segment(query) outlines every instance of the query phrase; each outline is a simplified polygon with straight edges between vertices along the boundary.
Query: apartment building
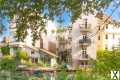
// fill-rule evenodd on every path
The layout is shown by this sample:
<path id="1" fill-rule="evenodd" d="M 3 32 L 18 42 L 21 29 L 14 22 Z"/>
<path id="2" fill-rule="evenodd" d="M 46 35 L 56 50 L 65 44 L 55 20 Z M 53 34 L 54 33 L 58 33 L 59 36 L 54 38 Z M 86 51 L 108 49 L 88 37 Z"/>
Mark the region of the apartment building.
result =
<path id="1" fill-rule="evenodd" d="M 103 49 L 106 50 L 104 49 L 111 50 L 118 46 L 120 41 L 120 27 L 116 25 L 114 25 L 114 22 L 110 16 L 109 20 L 105 21 L 109 16 L 105 16 L 107 15 L 100 13 L 96 15 L 97 19 L 97 20 L 99 23 L 98 30 L 100 31 L 96 34 L 96 38 L 97 42 L 96 45 L 97 49 Z"/>
<path id="2" fill-rule="evenodd" d="M 73 23 L 72 28 L 72 54 L 71 52 L 72 56 L 73 62 L 74 67 L 88 67 L 90 64 L 89 60 L 90 61 L 92 59 L 96 59 L 96 41 L 95 37 L 91 37 L 92 33 L 93 35 L 95 31 L 96 32 L 97 29 L 96 28 L 97 24 L 96 19 L 94 15 L 87 15 L 89 16 L 82 15 L 81 20 L 80 18 Z"/>
<path id="3" fill-rule="evenodd" d="M 59 63 L 64 63 L 62 62 L 66 63 L 66 64 L 71 66 L 72 64 L 72 57 L 71 53 L 72 49 L 71 43 L 72 41 L 71 30 L 72 32 L 72 27 L 67 27 L 65 28 L 64 28 L 63 32 L 58 33 L 57 39 L 58 43 L 57 48 L 57 53 L 59 57 L 58 59 Z"/>

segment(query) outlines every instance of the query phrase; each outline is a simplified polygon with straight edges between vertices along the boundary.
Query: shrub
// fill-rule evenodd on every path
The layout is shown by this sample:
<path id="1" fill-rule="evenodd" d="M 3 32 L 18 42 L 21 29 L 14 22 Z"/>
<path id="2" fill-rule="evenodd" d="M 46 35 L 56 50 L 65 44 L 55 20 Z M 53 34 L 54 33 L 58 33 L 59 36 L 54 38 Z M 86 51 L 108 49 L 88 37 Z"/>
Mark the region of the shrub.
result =
<path id="1" fill-rule="evenodd" d="M 7 46 L 5 46 L 1 47 L 1 51 L 3 55 L 9 55 L 10 53 L 10 48 L 8 44 Z"/>
<path id="2" fill-rule="evenodd" d="M 0 61 L 0 68 L 3 70 L 14 71 L 16 68 L 17 64 L 14 58 L 10 56 L 4 56 Z"/>
<path id="3" fill-rule="evenodd" d="M 29 58 L 29 57 L 26 51 L 18 50 L 17 49 L 16 56 L 17 58 L 21 60 L 21 59 L 26 60 L 30 59 Z"/>

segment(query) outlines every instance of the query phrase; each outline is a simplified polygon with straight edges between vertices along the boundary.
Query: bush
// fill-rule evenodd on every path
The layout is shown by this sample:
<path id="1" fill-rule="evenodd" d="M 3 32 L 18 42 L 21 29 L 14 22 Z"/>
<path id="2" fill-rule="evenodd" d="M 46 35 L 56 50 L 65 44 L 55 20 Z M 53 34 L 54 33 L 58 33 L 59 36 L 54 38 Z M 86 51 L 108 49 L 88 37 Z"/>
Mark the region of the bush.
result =
<path id="1" fill-rule="evenodd" d="M 14 71 L 16 68 L 17 64 L 14 58 L 8 55 L 9 56 L 4 56 L 0 61 L 0 68 L 3 70 Z"/>
<path id="2" fill-rule="evenodd" d="M 1 47 L 1 51 L 3 55 L 9 55 L 10 53 L 10 48 L 8 44 L 7 46 Z"/>
<path id="3" fill-rule="evenodd" d="M 29 57 L 26 51 L 18 50 L 17 49 L 16 56 L 17 58 L 21 60 L 21 59 L 26 60 L 30 59 L 29 58 Z"/>
<path id="4" fill-rule="evenodd" d="M 15 71 L 15 72 L 4 71 L 0 71 L 0 80 L 29 80 L 28 76 L 26 75 L 22 72 Z"/>
<path id="5" fill-rule="evenodd" d="M 57 79 L 55 80 L 67 80 L 67 74 L 64 70 L 60 72 L 58 72 L 57 77 Z"/>

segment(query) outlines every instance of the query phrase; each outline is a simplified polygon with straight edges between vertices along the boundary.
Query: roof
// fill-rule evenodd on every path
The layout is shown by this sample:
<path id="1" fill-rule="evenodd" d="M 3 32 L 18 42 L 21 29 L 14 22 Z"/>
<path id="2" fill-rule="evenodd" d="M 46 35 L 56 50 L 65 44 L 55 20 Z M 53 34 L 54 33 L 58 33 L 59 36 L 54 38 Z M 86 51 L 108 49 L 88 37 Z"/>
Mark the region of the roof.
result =
<path id="1" fill-rule="evenodd" d="M 11 46 L 14 46 L 25 47 L 29 48 L 33 50 L 37 51 L 41 50 L 40 51 L 44 52 L 44 53 L 56 58 L 59 56 L 57 56 L 53 53 L 47 50 L 43 49 L 35 48 L 37 47 L 27 45 L 23 42 L 12 42 L 8 44 Z M 4 43 L 0 43 L 0 46 L 4 46 L 6 44 Z"/>
<path id="2" fill-rule="evenodd" d="M 56 58 L 59 56 L 55 55 L 55 53 L 53 53 L 45 49 L 40 49 L 40 51 L 42 51 L 48 54 L 49 55 L 50 55 Z"/>
<path id="3" fill-rule="evenodd" d="M 97 12 L 96 17 L 101 20 L 106 21 L 107 18 L 110 18 L 107 20 L 111 22 L 112 20 L 113 22 L 112 17 L 102 13 L 98 13 Z"/>

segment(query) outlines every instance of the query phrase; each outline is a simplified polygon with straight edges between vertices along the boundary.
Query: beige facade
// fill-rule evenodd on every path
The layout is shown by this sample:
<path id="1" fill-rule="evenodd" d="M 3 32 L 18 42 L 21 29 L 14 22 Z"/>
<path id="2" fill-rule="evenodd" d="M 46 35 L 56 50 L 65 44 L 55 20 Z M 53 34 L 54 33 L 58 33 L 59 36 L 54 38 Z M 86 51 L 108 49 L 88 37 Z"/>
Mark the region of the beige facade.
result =
<path id="1" fill-rule="evenodd" d="M 113 23 L 112 25 L 113 20 L 111 19 L 112 18 L 108 19 L 109 20 L 104 23 L 104 21 L 110 16 L 106 16 L 102 14 L 98 14 L 102 16 L 95 16 L 97 17 L 97 21 L 99 22 L 98 30 L 100 31 L 96 34 L 96 41 L 97 39 L 96 45 L 97 49 L 105 49 L 112 50 L 113 48 L 118 46 L 119 45 L 120 35 L 120 28 L 119 27 L 114 25 Z"/>
<path id="2" fill-rule="evenodd" d="M 90 15 L 86 17 L 84 16 L 82 16 L 82 19 L 79 19 L 74 22 L 76 23 L 73 23 L 72 28 L 72 51 L 71 55 L 72 53 L 72 57 L 74 65 L 74 66 L 85 67 L 88 65 L 89 67 L 89 60 L 92 59 L 96 59 L 96 46 L 95 42 L 96 44 L 96 40 L 95 38 L 97 37 L 91 37 L 92 33 L 93 35 L 95 31 L 96 32 L 97 29 L 96 28 L 97 24 L 96 19 L 94 15 Z M 81 47 L 81 46 L 85 45 L 84 46 L 86 45 L 88 47 Z M 87 17 L 87 24 L 86 24 L 85 20 Z M 87 25 L 87 27 L 85 26 Z"/>

